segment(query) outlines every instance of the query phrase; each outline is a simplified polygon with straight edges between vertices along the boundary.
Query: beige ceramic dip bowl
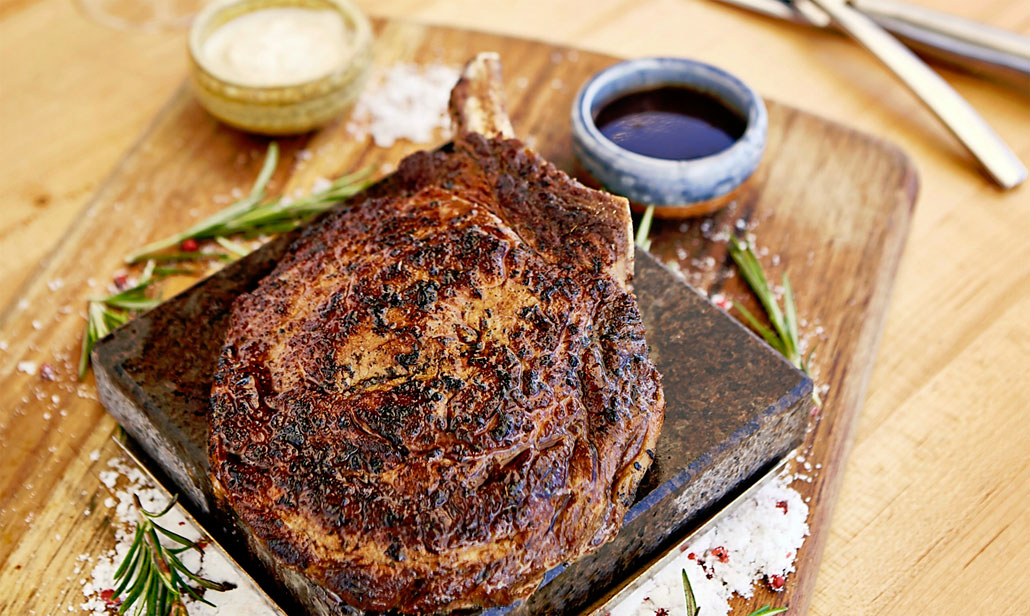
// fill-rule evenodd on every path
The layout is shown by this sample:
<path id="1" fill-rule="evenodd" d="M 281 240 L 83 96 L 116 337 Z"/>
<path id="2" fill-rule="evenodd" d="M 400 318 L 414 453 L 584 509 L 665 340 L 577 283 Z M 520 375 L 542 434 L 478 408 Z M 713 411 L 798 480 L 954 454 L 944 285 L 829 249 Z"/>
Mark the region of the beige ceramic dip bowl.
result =
<path id="1" fill-rule="evenodd" d="M 198 14 L 189 33 L 188 46 L 191 63 L 191 84 L 200 103 L 213 115 L 227 124 L 246 131 L 269 135 L 297 134 L 317 128 L 336 117 L 353 103 L 364 84 L 371 62 L 372 31 L 368 19 L 351 0 L 221 0 L 208 6 Z M 284 83 L 255 85 L 244 80 L 234 82 L 208 55 L 205 45 L 213 34 L 232 20 L 257 11 L 275 8 L 335 10 L 342 18 L 345 47 L 341 61 L 327 72 L 311 79 L 299 81 L 286 79 Z"/>

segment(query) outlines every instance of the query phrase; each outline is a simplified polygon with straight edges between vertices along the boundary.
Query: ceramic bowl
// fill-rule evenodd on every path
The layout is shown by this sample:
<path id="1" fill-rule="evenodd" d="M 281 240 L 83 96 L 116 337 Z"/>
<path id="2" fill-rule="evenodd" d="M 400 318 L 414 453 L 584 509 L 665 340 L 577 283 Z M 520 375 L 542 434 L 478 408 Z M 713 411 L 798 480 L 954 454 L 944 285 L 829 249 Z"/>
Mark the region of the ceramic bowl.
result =
<path id="1" fill-rule="evenodd" d="M 371 64 L 372 31 L 370 21 L 351 0 L 222 0 L 206 6 L 194 21 L 189 34 L 188 45 L 191 62 L 191 83 L 197 99 L 212 115 L 232 126 L 251 132 L 270 135 L 282 135 L 302 133 L 323 125 L 339 115 L 355 101 L 363 86 Z M 353 37 L 352 54 L 348 61 L 332 73 L 310 81 L 280 86 L 253 86 L 234 83 L 217 77 L 205 65 L 202 48 L 207 37 L 226 22 L 249 12 L 272 7 L 297 7 L 335 10 L 342 16 L 348 35 Z"/>
<path id="2" fill-rule="evenodd" d="M 626 197 L 636 205 L 655 205 L 655 216 L 673 218 L 708 213 L 728 203 L 735 191 L 753 174 L 759 163 L 765 147 L 768 120 L 764 102 L 752 89 L 736 77 L 714 66 L 683 58 L 645 58 L 618 63 L 596 74 L 578 92 L 572 108 L 573 149 L 584 168 L 609 190 Z M 746 120 L 746 128 L 742 136 L 727 149 L 705 157 L 687 160 L 671 160 L 649 157 L 622 148 L 604 136 L 593 120 L 608 102 L 630 93 L 658 88 L 664 86 L 684 86 L 713 96 Z"/>

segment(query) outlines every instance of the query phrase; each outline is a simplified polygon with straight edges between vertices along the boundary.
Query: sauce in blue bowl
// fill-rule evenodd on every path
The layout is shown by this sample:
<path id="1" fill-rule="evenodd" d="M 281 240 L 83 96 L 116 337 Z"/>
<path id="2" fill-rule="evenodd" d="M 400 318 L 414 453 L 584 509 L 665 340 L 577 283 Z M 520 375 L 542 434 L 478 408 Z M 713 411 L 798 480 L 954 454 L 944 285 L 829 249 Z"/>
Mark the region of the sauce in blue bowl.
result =
<path id="1" fill-rule="evenodd" d="M 756 170 L 764 150 L 768 120 L 763 100 L 741 80 L 715 67 L 683 58 L 647 58 L 619 63 L 595 75 L 578 93 L 572 109 L 573 149 L 586 170 L 612 192 L 628 197 L 635 206 L 655 205 L 655 216 L 673 218 L 707 213 L 727 203 L 737 188 Z"/>

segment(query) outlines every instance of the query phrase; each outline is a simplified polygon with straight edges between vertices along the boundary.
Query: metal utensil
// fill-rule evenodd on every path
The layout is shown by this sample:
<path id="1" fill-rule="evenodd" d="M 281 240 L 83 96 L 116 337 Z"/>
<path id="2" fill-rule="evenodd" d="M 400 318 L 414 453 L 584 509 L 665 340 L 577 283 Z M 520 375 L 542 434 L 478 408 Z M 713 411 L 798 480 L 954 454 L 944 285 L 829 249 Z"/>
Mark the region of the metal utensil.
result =
<path id="1" fill-rule="evenodd" d="M 1027 169 L 995 132 L 957 92 L 908 49 L 867 16 L 841 0 L 809 0 L 827 12 L 837 25 L 870 51 L 905 83 L 981 163 L 990 176 L 1003 188 L 1010 189 L 1022 183 L 1027 177 Z"/>
<path id="2" fill-rule="evenodd" d="M 851 0 L 851 4 L 922 56 L 974 74 L 984 76 L 1025 89 L 1030 85 L 1030 38 L 943 13 L 890 0 Z M 720 0 L 726 3 L 766 15 L 800 24 L 824 28 L 831 26 L 832 21 L 827 13 L 808 0 Z"/>
<path id="3" fill-rule="evenodd" d="M 1003 54 L 1013 60 L 1013 65 L 1026 73 L 1030 73 L 1030 38 L 1011 32 L 922 7 L 892 0 L 848 0 L 853 7 L 875 19 L 889 19 L 920 27 L 927 31 L 934 32 L 952 39 L 962 41 Z"/>

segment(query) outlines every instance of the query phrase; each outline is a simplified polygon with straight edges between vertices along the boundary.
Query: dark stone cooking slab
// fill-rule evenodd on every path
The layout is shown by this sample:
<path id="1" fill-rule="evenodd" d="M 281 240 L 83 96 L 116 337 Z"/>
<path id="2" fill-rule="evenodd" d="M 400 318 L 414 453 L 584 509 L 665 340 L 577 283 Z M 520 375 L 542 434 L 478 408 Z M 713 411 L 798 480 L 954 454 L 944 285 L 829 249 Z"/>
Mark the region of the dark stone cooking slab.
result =
<path id="1" fill-rule="evenodd" d="M 618 537 L 593 555 L 552 571 L 544 585 L 525 603 L 489 613 L 529 615 L 568 613 L 580 609 L 690 525 L 691 517 L 712 504 L 798 444 L 803 437 L 812 383 L 771 349 L 645 253 L 637 251 L 635 286 L 654 360 L 663 376 L 667 410 L 654 464 L 646 476 Z M 274 565 L 230 512 L 218 509 L 212 494 L 206 446 L 208 431 L 208 394 L 233 298 L 255 285 L 273 266 L 290 237 L 282 237 L 173 298 L 100 341 L 94 352 L 94 367 L 101 402 L 137 442 L 206 529 L 291 614 L 359 614 L 294 572 Z"/>

